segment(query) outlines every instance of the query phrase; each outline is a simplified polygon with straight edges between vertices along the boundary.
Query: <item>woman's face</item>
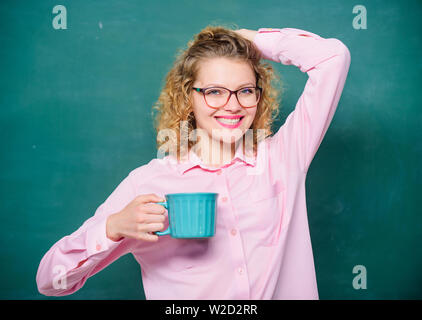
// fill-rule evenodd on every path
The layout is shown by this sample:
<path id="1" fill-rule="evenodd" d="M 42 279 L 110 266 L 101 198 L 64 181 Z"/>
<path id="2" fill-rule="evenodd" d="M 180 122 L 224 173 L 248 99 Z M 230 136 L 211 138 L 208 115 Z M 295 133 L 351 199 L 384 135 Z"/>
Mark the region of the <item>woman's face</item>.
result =
<path id="1" fill-rule="evenodd" d="M 192 90 L 193 111 L 197 127 L 205 130 L 212 139 L 232 143 L 242 137 L 247 130 L 251 126 L 255 116 L 257 108 L 243 108 L 239 103 L 234 93 L 225 106 L 219 109 L 210 108 L 205 101 L 203 93 Z M 221 57 L 200 61 L 197 77 L 192 86 L 198 88 L 219 87 L 223 87 L 233 91 L 245 87 L 256 87 L 256 80 L 254 72 L 252 68 L 247 62 Z M 227 122 L 223 123 L 224 118 L 236 118 L 240 116 L 240 123 Z"/>

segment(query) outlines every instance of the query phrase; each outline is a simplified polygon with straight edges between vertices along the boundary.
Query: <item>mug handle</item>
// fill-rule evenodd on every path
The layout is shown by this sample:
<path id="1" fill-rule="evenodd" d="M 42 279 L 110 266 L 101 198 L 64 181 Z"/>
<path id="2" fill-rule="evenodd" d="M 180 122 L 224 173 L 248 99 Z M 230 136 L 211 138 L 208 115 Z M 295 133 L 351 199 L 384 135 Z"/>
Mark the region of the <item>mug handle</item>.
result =
<path id="1" fill-rule="evenodd" d="M 169 227 L 165 230 L 160 232 L 160 231 L 155 232 L 156 235 L 160 236 L 169 235 L 170 233 L 170 224 Z M 168 209 L 168 204 L 165 202 L 158 202 L 155 204 L 157 204 L 161 205 L 167 209 Z"/>

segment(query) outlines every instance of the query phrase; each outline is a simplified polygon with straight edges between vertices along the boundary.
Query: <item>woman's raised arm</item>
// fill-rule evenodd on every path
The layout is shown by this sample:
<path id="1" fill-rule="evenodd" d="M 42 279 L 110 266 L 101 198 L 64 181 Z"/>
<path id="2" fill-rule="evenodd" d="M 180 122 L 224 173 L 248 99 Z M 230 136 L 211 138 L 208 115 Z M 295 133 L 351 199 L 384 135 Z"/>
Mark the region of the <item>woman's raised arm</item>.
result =
<path id="1" fill-rule="evenodd" d="M 326 39 L 308 31 L 292 28 L 262 28 L 257 31 L 243 29 L 236 31 L 251 40 L 253 36 L 253 42 L 263 54 L 264 58 L 287 65 L 294 65 L 302 71 L 307 73 L 309 77 L 293 112 L 289 115 L 284 124 L 271 139 L 273 154 L 272 159 L 283 159 L 291 167 L 295 167 L 302 171 L 306 172 L 328 128 L 338 104 L 349 69 L 351 58 L 349 50 L 340 40 L 333 38 Z"/>

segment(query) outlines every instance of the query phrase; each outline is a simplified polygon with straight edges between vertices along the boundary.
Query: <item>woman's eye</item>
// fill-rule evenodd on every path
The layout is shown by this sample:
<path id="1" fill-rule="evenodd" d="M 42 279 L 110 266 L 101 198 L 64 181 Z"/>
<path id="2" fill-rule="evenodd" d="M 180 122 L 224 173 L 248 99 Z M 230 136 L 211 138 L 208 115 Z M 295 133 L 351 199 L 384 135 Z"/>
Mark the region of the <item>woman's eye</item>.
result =
<path id="1" fill-rule="evenodd" d="M 209 95 L 217 95 L 221 94 L 221 90 L 216 89 L 213 89 L 206 91 L 206 94 Z"/>
<path id="2" fill-rule="evenodd" d="M 251 94 L 253 93 L 253 89 L 249 88 L 245 88 L 241 90 L 241 94 Z"/>

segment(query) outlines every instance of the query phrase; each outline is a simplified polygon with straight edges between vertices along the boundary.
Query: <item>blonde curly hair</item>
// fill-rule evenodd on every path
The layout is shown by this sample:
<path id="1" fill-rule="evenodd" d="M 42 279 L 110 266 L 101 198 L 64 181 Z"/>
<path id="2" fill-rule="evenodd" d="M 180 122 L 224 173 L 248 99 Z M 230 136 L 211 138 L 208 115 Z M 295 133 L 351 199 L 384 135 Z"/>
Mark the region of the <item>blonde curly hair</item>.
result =
<path id="1" fill-rule="evenodd" d="M 282 90 L 281 85 L 274 89 L 274 84 L 280 82 L 279 77 L 269 63 L 261 61 L 262 55 L 258 48 L 252 42 L 236 33 L 231 29 L 221 26 L 207 26 L 196 35 L 188 43 L 187 48 L 181 50 L 177 56 L 175 62 L 165 78 L 165 84 L 153 108 L 152 114 L 154 119 L 154 111 L 158 112 L 155 117 L 154 124 L 157 134 L 157 149 L 165 143 L 172 150 L 176 152 L 178 160 L 189 152 L 194 142 L 189 140 L 187 144 L 181 143 L 182 136 L 188 137 L 192 130 L 196 129 L 196 124 L 194 116 L 191 97 L 192 89 L 198 70 L 198 63 L 204 59 L 219 57 L 224 57 L 247 62 L 254 71 L 257 82 L 257 86 L 262 88 L 262 93 L 252 125 L 249 129 L 253 129 L 253 153 L 257 152 L 257 143 L 273 133 L 271 127 L 279 112 L 279 104 L 278 97 Z M 165 135 L 168 139 L 164 142 L 162 131 L 169 132 L 169 130 L 176 134 Z"/>

